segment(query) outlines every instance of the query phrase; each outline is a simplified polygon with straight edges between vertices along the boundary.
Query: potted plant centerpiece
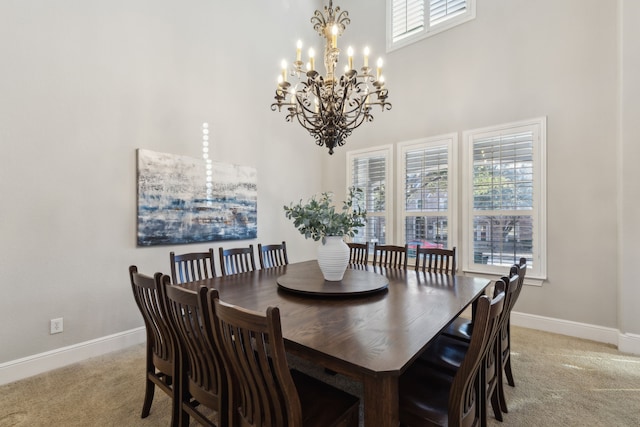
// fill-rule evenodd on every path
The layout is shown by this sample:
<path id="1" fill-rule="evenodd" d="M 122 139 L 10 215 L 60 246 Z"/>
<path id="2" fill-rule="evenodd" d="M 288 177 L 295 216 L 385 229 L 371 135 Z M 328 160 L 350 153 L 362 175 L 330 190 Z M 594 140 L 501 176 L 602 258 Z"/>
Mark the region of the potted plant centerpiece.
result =
<path id="1" fill-rule="evenodd" d="M 304 204 L 302 200 L 298 203 L 284 207 L 286 217 L 294 221 L 294 225 L 307 239 L 311 238 L 316 241 L 322 240 L 322 244 L 318 248 L 318 263 L 325 279 L 329 281 L 341 281 L 349 261 L 349 248 L 343 240 L 344 235 L 352 237 L 358 232 L 357 228 L 364 226 L 366 219 L 366 211 L 362 206 L 361 200 L 363 195 L 362 189 L 350 187 L 347 200 L 343 204 L 342 209 L 338 211 L 332 202 L 332 193 L 322 193 L 319 197 L 313 196 Z"/>

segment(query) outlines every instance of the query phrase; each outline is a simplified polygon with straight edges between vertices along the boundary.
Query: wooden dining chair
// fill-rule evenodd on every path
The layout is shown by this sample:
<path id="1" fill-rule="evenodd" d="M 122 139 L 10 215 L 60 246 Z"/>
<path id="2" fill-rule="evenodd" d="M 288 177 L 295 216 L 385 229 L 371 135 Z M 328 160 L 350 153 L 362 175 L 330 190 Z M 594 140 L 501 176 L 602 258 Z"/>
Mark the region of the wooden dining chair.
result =
<path id="1" fill-rule="evenodd" d="M 260 267 L 262 269 L 276 267 L 289 264 L 286 247 L 286 243 L 284 241 L 280 244 L 274 244 L 266 245 L 258 244 L 258 251 Z"/>
<path id="2" fill-rule="evenodd" d="M 504 303 L 504 293 L 500 293 L 492 299 L 485 295 L 478 297 L 475 324 L 475 331 L 462 363 L 453 375 L 440 369 L 419 361 L 412 364 L 399 379 L 399 414 L 401 426 L 477 426 L 484 425 L 487 416 L 479 402 L 485 401 L 481 378 L 482 363 L 490 347 L 491 337 L 496 335 Z"/>
<path id="3" fill-rule="evenodd" d="M 171 277 L 174 284 L 179 284 L 201 280 L 216 277 L 216 275 L 213 249 L 210 248 L 207 252 L 198 252 L 181 254 L 177 255 L 172 251 L 170 255 Z"/>
<path id="4" fill-rule="evenodd" d="M 511 364 L 511 350 L 510 319 L 510 315 L 523 287 L 527 269 L 527 262 L 526 258 L 520 258 L 519 263 L 511 268 L 510 275 L 518 275 L 518 282 L 516 288 L 509 304 L 508 311 L 501 326 L 500 337 L 500 345 L 502 369 L 509 385 L 515 387 Z M 502 387 L 500 393 L 500 401 L 504 412 L 508 412 L 507 410 L 506 401 Z"/>
<path id="5" fill-rule="evenodd" d="M 519 263 L 512 266 L 509 272 L 509 282 L 511 285 L 513 277 L 517 277 L 517 283 L 510 286 L 507 290 L 506 304 L 504 318 L 501 323 L 499 335 L 499 345 L 501 370 L 501 376 L 500 383 L 498 387 L 498 394 L 501 411 L 507 414 L 508 410 L 504 390 L 503 382 L 505 377 L 510 386 L 515 386 L 511 364 L 510 335 L 510 315 L 522 289 L 527 269 L 527 262 L 526 258 L 520 258 Z M 462 341 L 469 342 L 473 332 L 473 327 L 472 320 L 463 317 L 459 317 L 449 324 L 442 334 Z"/>
<path id="6" fill-rule="evenodd" d="M 253 245 L 252 244 L 248 247 L 227 249 L 219 248 L 219 254 L 221 271 L 223 276 L 252 271 L 256 270 Z"/>
<path id="7" fill-rule="evenodd" d="M 366 265 L 368 262 L 368 257 L 369 253 L 368 248 L 368 243 L 347 243 L 350 250 L 350 254 L 349 263 L 352 265 Z"/>
<path id="8" fill-rule="evenodd" d="M 227 377 L 225 373 L 221 356 L 213 340 L 213 330 L 207 307 L 207 288 L 203 286 L 196 292 L 177 286 L 171 286 L 169 277 L 165 275 L 162 280 L 166 296 L 166 304 L 172 330 L 179 342 L 180 354 L 180 378 L 178 402 L 180 410 L 180 426 L 189 426 L 190 416 L 202 425 L 214 427 L 224 427 L 229 426 Z M 217 418 L 213 416 L 203 408 L 215 411 Z"/>
<path id="9" fill-rule="evenodd" d="M 483 384 L 481 404 L 482 412 L 487 413 L 488 401 L 491 404 L 495 418 L 499 421 L 503 421 L 502 413 L 506 412 L 501 400 L 504 396 L 502 381 L 502 367 L 500 355 L 500 331 L 508 312 L 508 307 L 516 289 L 519 278 L 515 275 L 509 278 L 503 277 L 497 281 L 494 287 L 494 298 L 500 294 L 504 294 L 503 308 L 495 333 L 490 338 L 490 349 L 486 354 L 482 362 L 482 369 L 480 373 L 481 384 Z M 420 362 L 429 364 L 437 369 L 455 374 L 462 364 L 470 348 L 470 341 L 463 341 L 440 333 L 419 358 Z M 487 425 L 484 418 L 482 425 Z"/>
<path id="10" fill-rule="evenodd" d="M 418 245 L 416 249 L 416 253 L 415 270 L 424 272 L 448 274 L 455 274 L 456 270 L 456 246 L 451 249 L 433 248 L 422 248 Z"/>
<path id="11" fill-rule="evenodd" d="M 136 266 L 129 266 L 130 280 L 135 301 L 143 317 L 146 333 L 146 351 L 145 394 L 141 418 L 145 418 L 149 415 L 152 404 L 156 385 L 172 398 L 171 425 L 177 427 L 179 420 L 179 413 L 178 390 L 176 386 L 179 382 L 179 358 L 176 341 L 170 329 L 168 317 L 163 302 L 163 291 L 161 281 L 162 273 L 156 273 L 154 277 L 147 276 L 139 273 Z"/>
<path id="12" fill-rule="evenodd" d="M 231 421 L 232 425 L 247 427 L 357 427 L 359 423 L 359 399 L 343 391 L 296 370 L 290 370 L 287 361 L 278 307 L 268 307 L 266 315 L 221 302 L 214 294 L 209 294 L 209 307 L 211 316 L 216 322 L 215 338 L 222 351 L 232 390 L 230 394 L 232 400 L 231 409 L 232 417 L 239 417 Z"/>
<path id="13" fill-rule="evenodd" d="M 407 268 L 408 254 L 408 245 L 401 246 L 391 245 L 378 245 L 377 242 L 374 246 L 373 265 L 374 266 L 390 268 Z"/>

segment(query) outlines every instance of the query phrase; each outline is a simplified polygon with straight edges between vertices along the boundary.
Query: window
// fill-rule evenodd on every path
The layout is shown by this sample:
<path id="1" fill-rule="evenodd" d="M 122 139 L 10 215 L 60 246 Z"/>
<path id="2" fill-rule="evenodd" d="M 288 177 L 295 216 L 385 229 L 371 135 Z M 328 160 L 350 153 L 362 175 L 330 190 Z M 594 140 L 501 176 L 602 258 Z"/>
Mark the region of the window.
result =
<path id="1" fill-rule="evenodd" d="M 364 230 L 353 239 L 357 242 L 375 242 L 399 245 L 408 244 L 412 256 L 417 245 L 448 248 L 457 247 L 461 271 L 476 274 L 506 275 L 509 267 L 524 257 L 528 260 L 527 282 L 540 284 L 546 277 L 546 117 L 463 132 L 459 145 L 458 133 L 398 143 L 397 156 L 397 187 L 393 187 L 389 179 L 392 162 L 392 145 L 347 153 L 347 183 L 365 190 L 368 221 Z"/>
<path id="2" fill-rule="evenodd" d="M 409 246 L 410 256 L 414 255 L 417 246 L 447 248 L 455 246 L 456 239 L 454 234 L 456 229 L 454 221 L 456 202 L 455 174 L 450 166 L 454 157 L 454 152 L 457 142 L 457 134 L 440 137 L 399 143 L 399 180 L 402 197 L 398 227 L 401 231 L 402 238 Z"/>
<path id="3" fill-rule="evenodd" d="M 463 262 L 464 270 L 499 274 L 522 257 L 527 258 L 532 277 L 544 278 L 546 274 L 545 248 L 546 244 L 545 187 L 546 165 L 545 161 L 546 141 L 546 122 L 544 118 L 497 127 L 468 131 L 463 134 L 464 151 L 463 204 Z"/>
<path id="4" fill-rule="evenodd" d="M 475 0 L 387 0 L 387 50 L 390 51 L 438 33 L 475 18 Z"/>
<path id="5" fill-rule="evenodd" d="M 392 162 L 392 146 L 386 146 L 372 149 L 347 152 L 347 181 L 349 186 L 356 186 L 364 191 L 364 207 L 367 211 L 367 221 L 365 226 L 353 237 L 353 241 L 359 243 L 368 243 L 372 245 L 376 242 L 382 244 L 392 241 L 391 230 L 386 226 L 390 224 L 389 217 L 391 210 L 391 190 L 391 183 L 390 166 Z"/>

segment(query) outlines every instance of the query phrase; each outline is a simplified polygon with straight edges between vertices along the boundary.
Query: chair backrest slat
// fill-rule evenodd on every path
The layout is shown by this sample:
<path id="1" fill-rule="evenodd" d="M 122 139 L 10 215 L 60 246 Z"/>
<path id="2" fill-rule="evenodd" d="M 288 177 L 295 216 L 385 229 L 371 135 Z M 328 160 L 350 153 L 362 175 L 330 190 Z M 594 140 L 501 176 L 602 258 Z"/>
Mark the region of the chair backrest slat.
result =
<path id="1" fill-rule="evenodd" d="M 373 266 L 377 266 L 391 268 L 407 268 L 408 252 L 408 245 L 401 246 L 391 245 L 378 245 L 377 242 L 374 246 Z"/>
<path id="2" fill-rule="evenodd" d="M 416 249 L 416 258 L 415 267 L 416 271 L 421 271 L 425 272 L 449 274 L 455 274 L 456 270 L 456 248 L 449 249 L 435 248 L 423 248 L 418 245 Z"/>
<path id="3" fill-rule="evenodd" d="M 214 255 L 213 249 L 210 249 L 206 252 L 198 252 L 181 254 L 177 255 L 173 252 L 170 252 L 171 277 L 174 284 L 179 284 L 207 279 L 209 278 L 216 277 Z"/>
<path id="4" fill-rule="evenodd" d="M 253 246 L 252 244 L 245 248 L 237 248 L 227 249 L 219 248 L 219 253 L 222 276 L 241 273 L 257 270 L 256 269 Z"/>
<path id="5" fill-rule="evenodd" d="M 280 244 L 276 244 L 266 245 L 258 244 L 258 251 L 260 267 L 261 269 L 277 267 L 289 264 L 286 247 L 286 243 L 284 241 Z"/>
<path id="6" fill-rule="evenodd" d="M 350 249 L 350 257 L 349 262 L 353 265 L 366 265 L 368 262 L 368 244 L 364 243 L 347 243 Z"/>

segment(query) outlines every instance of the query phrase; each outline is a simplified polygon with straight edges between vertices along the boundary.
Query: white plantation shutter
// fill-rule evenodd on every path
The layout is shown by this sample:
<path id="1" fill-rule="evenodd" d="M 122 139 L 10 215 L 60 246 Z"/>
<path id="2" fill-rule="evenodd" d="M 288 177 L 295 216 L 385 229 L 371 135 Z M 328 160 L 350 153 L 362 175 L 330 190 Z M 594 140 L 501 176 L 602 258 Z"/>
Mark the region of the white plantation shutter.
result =
<path id="1" fill-rule="evenodd" d="M 393 39 L 398 40 L 423 29 L 424 27 L 424 23 L 425 7 L 424 0 L 393 0 L 392 7 L 392 17 Z"/>
<path id="2" fill-rule="evenodd" d="M 347 153 L 348 181 L 349 185 L 361 188 L 364 193 L 364 207 L 367 211 L 367 221 L 365 225 L 352 240 L 359 243 L 370 243 L 377 242 L 381 244 L 386 243 L 389 237 L 387 233 L 387 219 L 390 208 L 390 171 L 391 147 L 374 149 Z"/>
<path id="3" fill-rule="evenodd" d="M 465 212 L 467 252 L 467 259 L 471 269 L 478 271 L 501 271 L 515 263 L 522 257 L 526 258 L 533 276 L 545 276 L 544 249 L 545 245 L 544 197 L 544 119 L 507 125 L 500 128 L 466 132 L 465 140 L 468 156 L 468 177 L 465 181 L 469 209 Z"/>
<path id="4" fill-rule="evenodd" d="M 401 224 L 398 225 L 403 232 L 404 241 L 409 245 L 412 256 L 417 245 L 448 248 L 454 245 L 449 233 L 449 224 L 452 224 L 452 206 L 450 198 L 454 197 L 453 176 L 451 171 L 452 153 L 452 148 L 457 135 L 444 136 L 427 140 L 412 141 L 399 144 L 401 167 L 401 190 L 403 194 L 403 204 L 401 208 Z"/>
<path id="5" fill-rule="evenodd" d="M 429 19 L 430 25 L 434 25 L 438 23 L 451 18 L 465 12 L 467 7 L 467 0 L 430 0 Z"/>
<path id="6" fill-rule="evenodd" d="M 391 50 L 447 29 L 471 19 L 475 18 L 475 0 L 387 0 L 387 47 Z"/>

